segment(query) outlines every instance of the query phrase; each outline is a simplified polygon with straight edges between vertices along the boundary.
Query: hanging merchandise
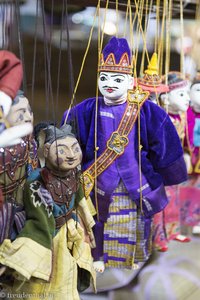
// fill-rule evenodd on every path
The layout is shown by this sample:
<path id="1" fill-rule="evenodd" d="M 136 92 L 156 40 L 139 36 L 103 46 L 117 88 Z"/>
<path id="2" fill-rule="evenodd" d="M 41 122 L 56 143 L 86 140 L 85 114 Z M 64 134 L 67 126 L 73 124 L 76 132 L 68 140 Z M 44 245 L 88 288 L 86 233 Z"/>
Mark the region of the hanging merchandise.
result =
<path id="1" fill-rule="evenodd" d="M 22 138 L 21 141 L 15 145 L 3 148 L 0 148 L 0 190 L 1 194 L 0 217 L 0 244 L 2 244 L 5 239 L 9 239 L 14 240 L 23 228 L 25 221 L 25 216 L 23 196 L 24 185 L 28 176 L 32 170 L 37 167 L 36 143 L 30 134 Z M 32 127 L 33 121 L 33 115 L 28 100 L 24 95 L 22 91 L 19 91 L 17 95 L 12 102 L 11 107 L 7 115 L 7 119 L 10 125 L 14 128 L 19 127 L 23 124 L 30 124 Z"/>
<path id="2" fill-rule="evenodd" d="M 95 245 L 92 230 L 94 223 L 93 218 L 89 211 L 83 192 L 82 185 L 80 181 L 81 177 L 80 166 L 82 154 L 79 144 L 72 133 L 70 125 L 65 125 L 59 129 L 51 125 L 44 129 L 45 133 L 44 147 L 45 167 L 42 168 L 38 177 L 32 181 L 29 180 L 25 186 L 24 197 L 24 205 L 26 220 L 23 228 L 14 241 L 6 239 L 0 247 L 0 261 L 2 265 L 9 267 L 5 272 L 5 278 L 8 271 L 13 281 L 4 282 L 7 291 L 13 294 L 21 294 L 26 293 L 30 295 L 34 295 L 34 299 L 40 299 L 41 295 L 45 299 L 79 299 L 78 290 L 82 291 L 88 287 L 92 278 L 93 285 L 95 286 L 95 275 L 90 247 Z"/>
<path id="3" fill-rule="evenodd" d="M 22 80 L 23 73 L 22 68 L 22 64 L 20 60 L 11 52 L 6 50 L 0 50 L 0 147 L 4 147 L 16 144 L 20 142 L 20 138 L 27 135 L 31 133 L 33 128 L 30 124 L 24 124 L 18 125 L 14 129 L 6 118 L 11 106 L 12 102 L 16 95 L 20 87 Z"/>
<path id="4" fill-rule="evenodd" d="M 87 99 L 64 114 L 62 123 L 75 121 L 80 135 L 80 142 L 83 152 L 83 163 L 85 191 L 86 195 L 90 194 L 97 211 L 96 223 L 94 229 L 97 247 L 93 250 L 93 254 L 97 270 L 104 271 L 104 267 L 135 268 L 138 261 L 146 261 L 151 253 L 152 225 L 152 215 L 164 209 L 168 202 L 165 192 L 164 185 L 173 185 L 184 181 L 187 177 L 181 144 L 173 125 L 165 112 L 160 108 L 147 99 L 149 93 L 138 89 L 132 90 L 133 82 L 130 48 L 125 38 L 112 37 L 103 50 L 99 67 L 98 87 L 103 97 Z M 95 133 L 95 116 L 97 116 L 97 130 Z M 95 137 L 97 142 L 96 148 L 94 144 Z M 98 159 L 94 160 L 95 151 Z"/>
<path id="5" fill-rule="evenodd" d="M 188 121 L 188 117 L 190 113 L 189 103 L 190 99 L 187 91 L 188 89 L 188 82 L 182 78 L 180 72 L 169 72 L 167 80 L 169 88 L 169 92 L 165 94 L 160 94 L 161 101 L 167 104 L 167 110 L 171 120 L 175 127 L 179 136 L 182 145 L 184 150 L 184 157 L 186 164 L 188 173 L 191 169 L 191 156 L 193 144 L 193 137 L 188 135 L 188 124 L 193 122 L 193 120 Z M 164 232 L 166 234 L 166 238 L 162 239 L 164 234 L 160 234 L 161 238 L 159 240 L 159 236 L 155 237 L 156 246 L 159 247 L 161 251 L 166 251 L 168 241 L 172 240 L 176 240 L 182 242 L 189 242 L 191 238 L 185 237 L 187 236 L 181 234 L 181 226 L 180 219 L 182 206 L 182 202 L 180 198 L 180 193 L 181 187 L 173 186 L 168 188 L 167 186 L 166 191 L 169 198 L 169 204 L 164 211 L 162 218 L 164 223 L 163 225 L 165 229 Z"/>
<path id="6" fill-rule="evenodd" d="M 200 234 L 200 205 L 199 201 L 200 185 L 200 133 L 199 135 L 200 129 L 200 110 L 199 91 L 200 83 L 199 76 L 198 73 L 196 77 L 193 81 L 190 88 L 190 94 L 191 108 L 188 115 L 190 122 L 188 122 L 188 130 L 189 134 L 193 139 L 193 150 L 191 155 L 192 159 L 192 166 L 189 178 L 188 180 L 181 189 L 181 199 L 182 203 L 181 220 L 183 225 L 193 227 L 192 232 L 195 234 Z"/>

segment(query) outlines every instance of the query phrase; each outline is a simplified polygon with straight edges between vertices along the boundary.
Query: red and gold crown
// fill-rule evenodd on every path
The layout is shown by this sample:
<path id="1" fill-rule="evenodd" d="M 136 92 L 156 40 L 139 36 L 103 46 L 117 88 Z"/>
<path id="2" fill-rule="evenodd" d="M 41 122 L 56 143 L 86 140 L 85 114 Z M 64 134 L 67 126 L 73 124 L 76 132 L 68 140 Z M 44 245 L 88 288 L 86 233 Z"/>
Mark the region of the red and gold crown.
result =
<path id="1" fill-rule="evenodd" d="M 99 69 L 98 67 L 99 72 L 105 71 L 103 72 L 114 72 L 128 74 L 132 74 L 133 72 L 133 67 L 129 59 L 128 53 L 124 53 L 121 58 L 119 62 L 120 63 L 116 63 L 114 53 L 110 53 L 107 57 L 105 61 L 104 58 L 103 52 L 101 55 L 99 67 Z"/>
<path id="2" fill-rule="evenodd" d="M 152 93 L 152 92 L 157 93 L 163 93 L 168 91 L 169 89 L 167 85 L 163 84 L 162 85 L 162 80 L 158 72 L 158 64 L 157 53 L 153 53 L 153 54 L 147 68 L 144 72 L 144 76 L 142 78 L 138 78 L 136 84 L 138 84 L 143 88 L 141 89 L 146 90 Z"/>
<path id="3" fill-rule="evenodd" d="M 127 40 L 123 38 L 120 38 L 112 37 L 104 48 L 101 55 L 99 64 L 98 69 L 99 72 L 114 72 L 128 74 L 132 74 L 133 72 L 133 66 L 131 60 L 131 53 Z"/>

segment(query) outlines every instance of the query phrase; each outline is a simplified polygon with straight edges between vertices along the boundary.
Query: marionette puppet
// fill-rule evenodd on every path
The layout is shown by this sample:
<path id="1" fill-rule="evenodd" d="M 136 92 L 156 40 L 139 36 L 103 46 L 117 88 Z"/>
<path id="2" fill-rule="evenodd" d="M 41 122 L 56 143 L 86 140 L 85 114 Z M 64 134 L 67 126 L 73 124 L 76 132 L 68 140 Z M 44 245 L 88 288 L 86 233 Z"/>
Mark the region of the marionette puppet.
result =
<path id="1" fill-rule="evenodd" d="M 187 182 L 181 189 L 182 211 L 181 218 L 183 225 L 189 226 L 189 227 L 193 226 L 192 233 L 195 234 L 200 234 L 200 202 L 199 198 L 200 190 L 200 80 L 198 72 L 196 77 L 193 81 L 190 88 L 190 98 L 191 108 L 188 114 L 188 132 L 189 136 L 192 136 L 193 140 L 193 147 L 191 156 L 192 166 L 190 172 L 189 178 Z"/>
<path id="2" fill-rule="evenodd" d="M 187 177 L 182 148 L 176 131 L 170 119 L 165 111 L 147 99 L 149 93 L 143 91 L 139 88 L 133 90 L 132 66 L 130 49 L 126 40 L 127 39 L 112 37 L 103 50 L 99 67 L 99 75 L 98 84 L 102 97 L 86 99 L 69 111 L 64 112 L 62 123 L 69 122 L 75 122 L 83 154 L 83 172 L 86 197 L 90 195 L 96 208 L 97 214 L 96 223 L 94 227 L 94 233 L 96 241 L 96 247 L 93 251 L 95 269 L 100 272 L 104 271 L 105 267 L 134 269 L 140 261 L 145 262 L 151 254 L 152 228 L 152 215 L 164 209 L 168 202 L 164 187 L 164 185 L 173 185 L 184 181 Z M 95 161 L 95 152 L 98 156 Z"/>
<path id="3" fill-rule="evenodd" d="M 24 123 L 19 125 L 15 125 L 18 127 L 13 128 L 6 118 L 8 114 L 11 107 L 12 101 L 15 97 L 21 85 L 22 81 L 23 72 L 22 67 L 22 63 L 13 53 L 6 50 L 0 50 L 0 147 L 5 147 L 10 145 L 14 145 L 21 142 L 20 138 L 27 135 L 31 133 L 33 129 L 31 123 Z"/>
<path id="4" fill-rule="evenodd" d="M 21 230 L 25 222 L 25 213 L 23 203 L 24 203 L 23 194 L 24 184 L 32 169 L 37 168 L 37 160 L 36 145 L 31 135 L 22 138 L 20 143 L 12 146 L 8 146 L 4 148 L 0 148 L 0 189 L 1 193 L 0 210 L 0 244 L 2 244 L 4 240 L 8 238 L 14 240 L 16 236 Z M 32 127 L 33 121 L 33 115 L 28 100 L 24 95 L 22 91 L 19 91 L 17 95 L 12 102 L 12 104 L 7 117 L 8 122 L 14 127 L 23 124 L 30 124 Z"/>
<path id="5" fill-rule="evenodd" d="M 184 158 L 186 163 L 187 169 L 188 174 L 191 168 L 191 156 L 193 144 L 193 139 L 191 135 L 189 135 L 188 129 L 189 123 L 192 124 L 195 119 L 188 119 L 188 116 L 191 112 L 189 105 L 190 98 L 188 92 L 188 81 L 181 78 L 179 72 L 169 72 L 168 79 L 169 93 L 160 95 L 161 101 L 164 101 L 165 105 L 167 104 L 167 110 L 171 120 L 175 127 L 179 136 L 182 146 L 184 150 Z M 174 186 L 170 187 L 167 187 L 166 191 L 169 198 L 169 204 L 164 211 L 165 228 L 168 241 L 175 240 L 181 242 L 189 242 L 190 238 L 182 234 L 181 233 L 181 214 L 182 206 L 180 194 L 181 186 Z M 168 249 L 167 244 L 163 242 L 161 245 L 160 251 L 165 251 Z"/>
<path id="6" fill-rule="evenodd" d="M 94 245 L 94 239 L 92 231 L 94 220 L 88 208 L 82 189 L 80 165 L 82 157 L 82 153 L 78 142 L 72 133 L 70 125 L 65 125 L 59 129 L 51 125 L 45 129 L 44 151 L 45 165 L 41 170 L 40 175 L 37 179 L 26 183 L 24 195 L 24 203 L 26 215 L 26 221 L 24 227 L 14 242 L 6 239 L 0 248 L 0 262 L 2 265 L 9 266 L 9 270 L 13 270 L 14 282 L 13 286 L 6 285 L 7 290 L 13 293 L 23 293 L 34 294 L 36 299 L 48 299 L 51 297 L 56 300 L 64 299 L 69 299 L 76 300 L 80 299 L 78 291 L 82 291 L 90 285 L 90 280 L 95 287 L 95 272 L 93 266 L 93 260 L 91 254 L 91 246 Z"/>

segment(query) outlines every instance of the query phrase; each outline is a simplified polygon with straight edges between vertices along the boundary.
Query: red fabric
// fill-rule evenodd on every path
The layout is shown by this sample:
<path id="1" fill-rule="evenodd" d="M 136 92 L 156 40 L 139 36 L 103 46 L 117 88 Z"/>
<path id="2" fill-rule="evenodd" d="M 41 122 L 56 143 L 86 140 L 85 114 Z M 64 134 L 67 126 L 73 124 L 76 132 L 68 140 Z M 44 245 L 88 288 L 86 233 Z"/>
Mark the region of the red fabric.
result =
<path id="1" fill-rule="evenodd" d="M 9 96 L 13 99 L 14 99 L 20 87 L 22 82 L 23 72 L 22 64 L 20 60 L 12 53 L 6 50 L 1 50 L 0 53 L 0 90 L 7 94 Z"/>
<path id="2" fill-rule="evenodd" d="M 170 240 L 172 240 L 176 238 L 176 236 L 180 234 L 180 206 L 179 191 L 179 187 L 177 186 L 170 186 L 166 187 L 166 192 L 169 200 L 169 204 L 165 207 L 164 211 L 162 211 L 154 216 L 153 222 L 154 226 L 154 233 L 153 237 L 154 247 L 159 250 L 161 251 L 165 251 L 167 250 L 167 246 Z"/>

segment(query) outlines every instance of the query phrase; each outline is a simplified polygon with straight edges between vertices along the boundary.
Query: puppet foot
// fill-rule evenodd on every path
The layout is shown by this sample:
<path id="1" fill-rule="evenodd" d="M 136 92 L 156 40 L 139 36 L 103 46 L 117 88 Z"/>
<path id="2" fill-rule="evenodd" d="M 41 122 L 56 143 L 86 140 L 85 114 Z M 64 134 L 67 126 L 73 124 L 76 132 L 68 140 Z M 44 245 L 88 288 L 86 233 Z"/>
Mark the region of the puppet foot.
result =
<path id="1" fill-rule="evenodd" d="M 165 252 L 169 249 L 168 248 L 167 242 L 168 243 L 166 240 L 165 238 L 165 240 L 157 242 L 158 243 L 154 243 L 154 249 L 160 252 Z"/>
<path id="2" fill-rule="evenodd" d="M 200 235 L 200 224 L 196 225 L 192 228 L 192 234 L 196 235 Z"/>
<path id="3" fill-rule="evenodd" d="M 103 273 L 105 269 L 105 265 L 103 261 L 95 261 L 93 264 L 94 268 L 96 272 Z"/>
<path id="4" fill-rule="evenodd" d="M 180 234 L 179 234 L 173 239 L 180 242 L 189 242 L 192 240 L 190 238 Z"/>
<path id="5" fill-rule="evenodd" d="M 161 246 L 161 247 L 156 250 L 160 252 L 164 252 L 168 251 L 168 246 L 166 245 L 165 245 Z"/>

